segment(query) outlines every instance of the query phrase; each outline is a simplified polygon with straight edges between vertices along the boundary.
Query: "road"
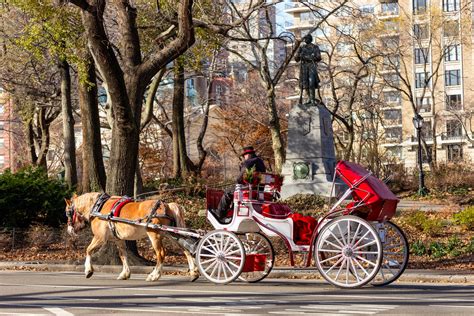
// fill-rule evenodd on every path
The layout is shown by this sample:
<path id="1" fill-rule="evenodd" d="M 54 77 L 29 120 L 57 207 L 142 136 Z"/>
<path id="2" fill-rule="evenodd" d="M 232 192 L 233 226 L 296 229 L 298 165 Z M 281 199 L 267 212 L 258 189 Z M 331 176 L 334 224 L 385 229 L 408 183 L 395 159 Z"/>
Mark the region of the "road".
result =
<path id="1" fill-rule="evenodd" d="M 90 279 L 85 279 L 81 273 L 57 272 L 0 271 L 0 315 L 89 315 L 93 314 L 150 315 L 154 314 L 183 315 L 327 315 L 474 315 L 474 285 L 438 284 L 396 284 L 382 288 L 366 287 L 362 289 L 344 290 L 335 288 L 325 283 L 312 280 L 269 279 L 257 284 L 246 284 L 239 282 L 223 286 L 214 285 L 202 279 L 194 283 L 189 283 L 185 277 L 175 276 L 164 276 L 158 282 L 150 283 L 144 281 L 145 275 L 133 275 L 131 280 L 118 282 L 113 274 L 96 274 Z"/>

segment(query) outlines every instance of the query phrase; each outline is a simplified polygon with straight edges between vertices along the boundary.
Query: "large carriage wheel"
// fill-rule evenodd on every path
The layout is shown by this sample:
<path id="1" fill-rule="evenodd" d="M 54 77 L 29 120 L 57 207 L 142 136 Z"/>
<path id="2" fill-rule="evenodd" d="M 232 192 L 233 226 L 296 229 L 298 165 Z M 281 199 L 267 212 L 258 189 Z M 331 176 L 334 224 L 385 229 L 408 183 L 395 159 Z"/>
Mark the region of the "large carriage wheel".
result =
<path id="1" fill-rule="evenodd" d="M 322 276 L 329 282 L 336 286 L 344 288 L 354 288 L 363 286 L 372 280 L 377 273 L 380 267 L 382 259 L 382 245 L 377 232 L 368 222 L 358 217 L 349 215 L 336 218 L 325 225 L 319 233 L 314 246 L 314 256 L 317 267 Z"/>
<path id="2" fill-rule="evenodd" d="M 234 281 L 241 274 L 245 261 L 245 250 L 243 245 L 239 238 L 232 232 L 220 230 L 216 230 L 208 233 L 201 239 L 197 247 L 196 254 L 196 260 L 200 273 L 213 283 L 225 284 Z"/>
<path id="3" fill-rule="evenodd" d="M 409 260 L 409 246 L 408 241 L 403 231 L 395 224 L 389 221 L 384 224 L 384 236 L 381 236 L 383 247 L 383 260 L 379 272 L 372 281 L 371 284 L 375 286 L 382 286 L 390 284 L 399 278 L 406 268 Z"/>
<path id="4" fill-rule="evenodd" d="M 269 275 L 273 267 L 275 258 L 273 246 L 268 238 L 264 235 L 260 233 L 247 233 L 239 235 L 239 236 L 244 245 L 247 260 L 247 264 L 251 262 L 252 266 L 249 270 L 254 270 L 247 272 L 242 272 L 239 277 L 240 280 L 251 283 L 254 283 L 262 280 Z"/>

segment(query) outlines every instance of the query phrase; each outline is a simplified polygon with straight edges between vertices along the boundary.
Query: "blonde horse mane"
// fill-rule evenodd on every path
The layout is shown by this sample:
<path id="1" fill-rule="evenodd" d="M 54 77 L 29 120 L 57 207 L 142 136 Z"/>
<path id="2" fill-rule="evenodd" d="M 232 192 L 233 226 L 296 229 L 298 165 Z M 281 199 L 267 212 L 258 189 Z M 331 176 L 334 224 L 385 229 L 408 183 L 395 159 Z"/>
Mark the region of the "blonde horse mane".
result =
<path id="1" fill-rule="evenodd" d="M 72 200 L 74 204 L 76 211 L 82 215 L 88 221 L 89 221 L 92 208 L 97 200 L 97 199 L 101 193 L 95 192 L 89 192 L 91 193 L 86 193 L 80 196 L 73 197 Z"/>

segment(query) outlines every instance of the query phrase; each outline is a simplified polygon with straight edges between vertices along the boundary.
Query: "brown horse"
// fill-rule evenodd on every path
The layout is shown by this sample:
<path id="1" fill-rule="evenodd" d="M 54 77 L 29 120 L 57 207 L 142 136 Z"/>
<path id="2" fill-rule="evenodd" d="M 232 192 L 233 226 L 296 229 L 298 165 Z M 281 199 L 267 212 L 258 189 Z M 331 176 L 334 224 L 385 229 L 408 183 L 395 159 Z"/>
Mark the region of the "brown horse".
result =
<path id="1" fill-rule="evenodd" d="M 148 236 L 154 249 L 156 256 L 156 266 L 146 279 L 146 281 L 157 281 L 161 276 L 161 271 L 165 253 L 162 242 L 163 233 L 146 227 L 124 223 L 114 223 L 116 233 L 114 234 L 111 229 L 108 221 L 93 217 L 91 219 L 91 212 L 94 205 L 101 193 L 94 192 L 84 194 L 80 196 L 74 195 L 71 200 L 66 200 L 66 213 L 69 213 L 68 228 L 68 232 L 73 235 L 78 231 L 85 227 L 86 222 L 90 222 L 93 234 L 93 238 L 86 251 L 85 270 L 85 274 L 86 278 L 91 277 L 94 271 L 91 262 L 91 255 L 109 240 L 113 240 L 116 244 L 118 248 L 120 257 L 124 268 L 117 279 L 129 279 L 131 275 L 127 260 L 127 256 L 125 240 L 138 240 Z M 185 227 L 184 216 L 182 207 L 175 203 L 161 203 L 150 223 L 157 224 L 170 225 L 173 220 L 177 227 Z M 151 211 L 157 200 L 147 200 L 140 202 L 131 202 L 124 205 L 120 212 L 120 218 L 130 220 L 136 220 L 143 219 L 150 215 Z M 181 247 L 186 255 L 188 261 L 192 282 L 200 276 L 193 257 L 189 251 Z M 105 202 L 101 210 L 101 214 L 109 214 L 114 204 L 120 197 L 114 196 Z M 70 216 L 72 212 L 75 216 Z"/>

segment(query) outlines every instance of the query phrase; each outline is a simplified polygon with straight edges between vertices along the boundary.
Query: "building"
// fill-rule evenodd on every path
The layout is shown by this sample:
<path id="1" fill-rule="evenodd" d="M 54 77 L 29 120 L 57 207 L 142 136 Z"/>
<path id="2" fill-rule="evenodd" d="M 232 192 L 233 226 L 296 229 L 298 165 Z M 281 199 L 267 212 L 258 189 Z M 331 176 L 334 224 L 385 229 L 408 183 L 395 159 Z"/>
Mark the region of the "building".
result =
<path id="1" fill-rule="evenodd" d="M 17 168 L 17 162 L 14 155 L 16 146 L 16 142 L 14 130 L 17 128 L 13 119 L 13 112 L 11 100 L 8 94 L 0 87 L 0 173 L 6 169 L 10 169 L 14 172 Z"/>
<path id="2" fill-rule="evenodd" d="M 474 92 L 469 87 L 474 84 L 473 69 L 473 8 L 470 1 L 462 0 L 357 0 L 338 10 L 337 14 L 330 17 L 331 26 L 325 24 L 312 33 L 323 50 L 337 49 L 350 56 L 351 45 L 341 42 L 331 47 L 327 40 L 345 33 L 350 34 L 356 29 L 372 27 L 372 38 L 366 40 L 365 44 L 383 53 L 379 68 L 375 73 L 373 80 L 377 85 L 372 92 L 380 101 L 381 124 L 378 128 L 378 132 L 383 138 L 381 149 L 407 167 L 415 167 L 417 163 L 417 140 L 413 120 L 416 110 L 423 118 L 422 137 L 432 155 L 422 157 L 425 163 L 436 157 L 436 162 L 449 162 L 474 159 L 474 104 L 471 100 Z M 295 0 L 286 12 L 293 16 L 293 24 L 287 30 L 294 32 L 296 36 L 303 36 L 317 23 L 325 8 L 333 8 L 337 1 L 312 0 L 304 2 Z M 370 23 L 361 24 L 354 20 L 361 16 L 370 19 Z"/>

